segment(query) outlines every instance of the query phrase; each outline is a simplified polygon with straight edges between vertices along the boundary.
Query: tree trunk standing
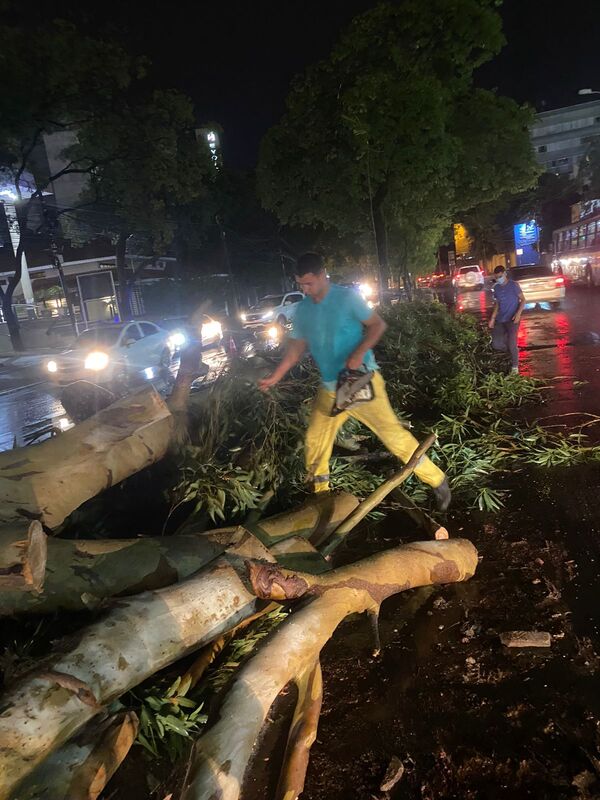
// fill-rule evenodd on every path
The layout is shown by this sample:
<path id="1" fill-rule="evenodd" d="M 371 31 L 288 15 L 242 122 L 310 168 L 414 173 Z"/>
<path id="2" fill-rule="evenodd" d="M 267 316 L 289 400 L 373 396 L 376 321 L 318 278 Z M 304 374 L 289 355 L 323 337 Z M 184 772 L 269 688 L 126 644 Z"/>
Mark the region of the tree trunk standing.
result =
<path id="1" fill-rule="evenodd" d="M 384 201 L 388 190 L 385 186 L 378 189 L 373 199 L 372 208 L 374 232 L 376 243 L 379 268 L 379 285 L 380 293 L 386 289 L 388 285 L 389 272 L 388 249 L 388 241 L 384 211 Z"/>
<path id="2" fill-rule="evenodd" d="M 14 287 L 10 288 L 10 283 L 7 289 L 2 292 L 2 310 L 9 334 L 10 339 L 13 349 L 17 352 L 21 352 L 25 350 L 24 344 L 21 336 L 20 327 L 12 308 L 12 302 Z"/>
<path id="3" fill-rule="evenodd" d="M 119 314 L 121 321 L 126 321 L 132 318 L 131 305 L 129 299 L 126 257 L 127 242 L 130 235 L 122 231 L 118 237 L 115 250 L 118 287 L 118 292 Z"/>
<path id="4" fill-rule="evenodd" d="M 21 279 L 22 269 L 22 260 L 24 249 L 22 241 L 20 241 L 14 256 L 14 272 L 8 282 L 6 289 L 2 290 L 2 309 L 4 318 L 6 322 L 12 346 L 17 353 L 25 350 L 21 334 L 18 320 L 12 308 L 14 292 Z"/>

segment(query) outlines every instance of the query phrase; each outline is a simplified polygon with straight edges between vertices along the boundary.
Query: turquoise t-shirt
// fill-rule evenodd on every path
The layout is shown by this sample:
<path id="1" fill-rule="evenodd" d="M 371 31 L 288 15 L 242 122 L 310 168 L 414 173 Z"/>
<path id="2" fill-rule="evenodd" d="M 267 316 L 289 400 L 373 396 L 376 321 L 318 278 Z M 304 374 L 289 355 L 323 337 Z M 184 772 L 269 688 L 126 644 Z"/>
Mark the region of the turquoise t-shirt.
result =
<path id="1" fill-rule="evenodd" d="M 317 303 L 307 296 L 299 303 L 294 316 L 290 338 L 306 341 L 311 354 L 319 369 L 324 386 L 330 390 L 335 390 L 339 373 L 344 369 L 347 359 L 364 338 L 364 322 L 374 314 L 363 298 L 354 289 L 331 284 L 328 293 L 322 301 Z M 370 371 L 378 368 L 372 351 L 368 350 L 364 358 L 364 364 Z"/>

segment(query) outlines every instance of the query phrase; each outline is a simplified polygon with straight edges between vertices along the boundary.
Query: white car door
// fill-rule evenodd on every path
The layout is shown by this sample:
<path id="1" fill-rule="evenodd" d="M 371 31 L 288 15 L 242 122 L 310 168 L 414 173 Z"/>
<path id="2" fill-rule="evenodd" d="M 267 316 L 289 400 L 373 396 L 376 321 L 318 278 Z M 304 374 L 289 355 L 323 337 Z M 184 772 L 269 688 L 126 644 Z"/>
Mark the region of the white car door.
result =
<path id="1" fill-rule="evenodd" d="M 144 355 L 146 359 L 145 367 L 159 365 L 163 351 L 166 345 L 167 332 L 161 329 L 153 323 L 143 321 L 138 323 L 143 336 L 142 342 L 144 347 Z"/>
<path id="2" fill-rule="evenodd" d="M 285 306 L 284 313 L 288 321 L 292 319 L 295 313 L 297 308 L 297 304 L 303 299 L 303 294 L 298 292 L 294 292 L 286 295 L 283 305 Z"/>
<path id="3" fill-rule="evenodd" d="M 135 369 L 142 369 L 146 365 L 144 364 L 145 358 L 143 337 L 137 323 L 131 323 L 125 327 L 120 339 L 119 345 L 123 359 L 127 364 Z"/>

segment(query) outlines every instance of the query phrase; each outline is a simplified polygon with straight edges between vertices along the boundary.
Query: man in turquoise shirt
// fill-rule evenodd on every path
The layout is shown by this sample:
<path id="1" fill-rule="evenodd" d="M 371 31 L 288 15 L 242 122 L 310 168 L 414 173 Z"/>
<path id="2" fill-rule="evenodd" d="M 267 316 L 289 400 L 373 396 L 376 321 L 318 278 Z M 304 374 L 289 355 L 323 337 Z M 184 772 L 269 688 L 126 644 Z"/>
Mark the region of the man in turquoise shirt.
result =
<path id="1" fill-rule="evenodd" d="M 321 375 L 322 384 L 314 403 L 306 436 L 305 455 L 307 471 L 316 492 L 327 491 L 329 487 L 329 462 L 337 432 L 348 416 L 357 419 L 371 429 L 391 452 L 406 463 L 418 445 L 417 441 L 397 418 L 389 402 L 384 383 L 373 354 L 372 349 L 386 330 L 386 324 L 355 291 L 329 282 L 321 256 L 315 253 L 306 253 L 297 261 L 296 282 L 306 295 L 297 308 L 287 350 L 281 362 L 271 374 L 259 382 L 259 388 L 266 390 L 279 382 L 308 349 L 316 363 Z M 355 370 L 363 367 L 375 371 L 373 382 L 374 396 L 372 400 L 352 407 L 332 417 L 338 375 L 345 368 Z M 414 471 L 417 476 L 432 487 L 440 509 L 445 510 L 450 503 L 451 493 L 444 473 L 425 456 Z"/>

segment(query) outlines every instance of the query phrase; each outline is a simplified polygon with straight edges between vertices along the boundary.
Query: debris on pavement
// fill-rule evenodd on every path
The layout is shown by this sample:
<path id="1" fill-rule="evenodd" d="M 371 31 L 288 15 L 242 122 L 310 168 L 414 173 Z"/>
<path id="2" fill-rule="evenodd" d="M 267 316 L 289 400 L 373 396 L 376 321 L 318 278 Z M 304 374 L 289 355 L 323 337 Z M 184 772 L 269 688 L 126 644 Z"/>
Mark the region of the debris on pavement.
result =
<path id="1" fill-rule="evenodd" d="M 552 637 L 549 632 L 541 631 L 508 631 L 500 634 L 500 639 L 503 645 L 507 647 L 536 647 L 541 648 L 550 647 L 552 642 Z"/>
<path id="2" fill-rule="evenodd" d="M 380 791 L 385 792 L 390 791 L 401 779 L 404 773 L 405 769 L 403 762 L 396 756 L 393 756 L 390 761 L 383 779 L 380 785 Z"/>

